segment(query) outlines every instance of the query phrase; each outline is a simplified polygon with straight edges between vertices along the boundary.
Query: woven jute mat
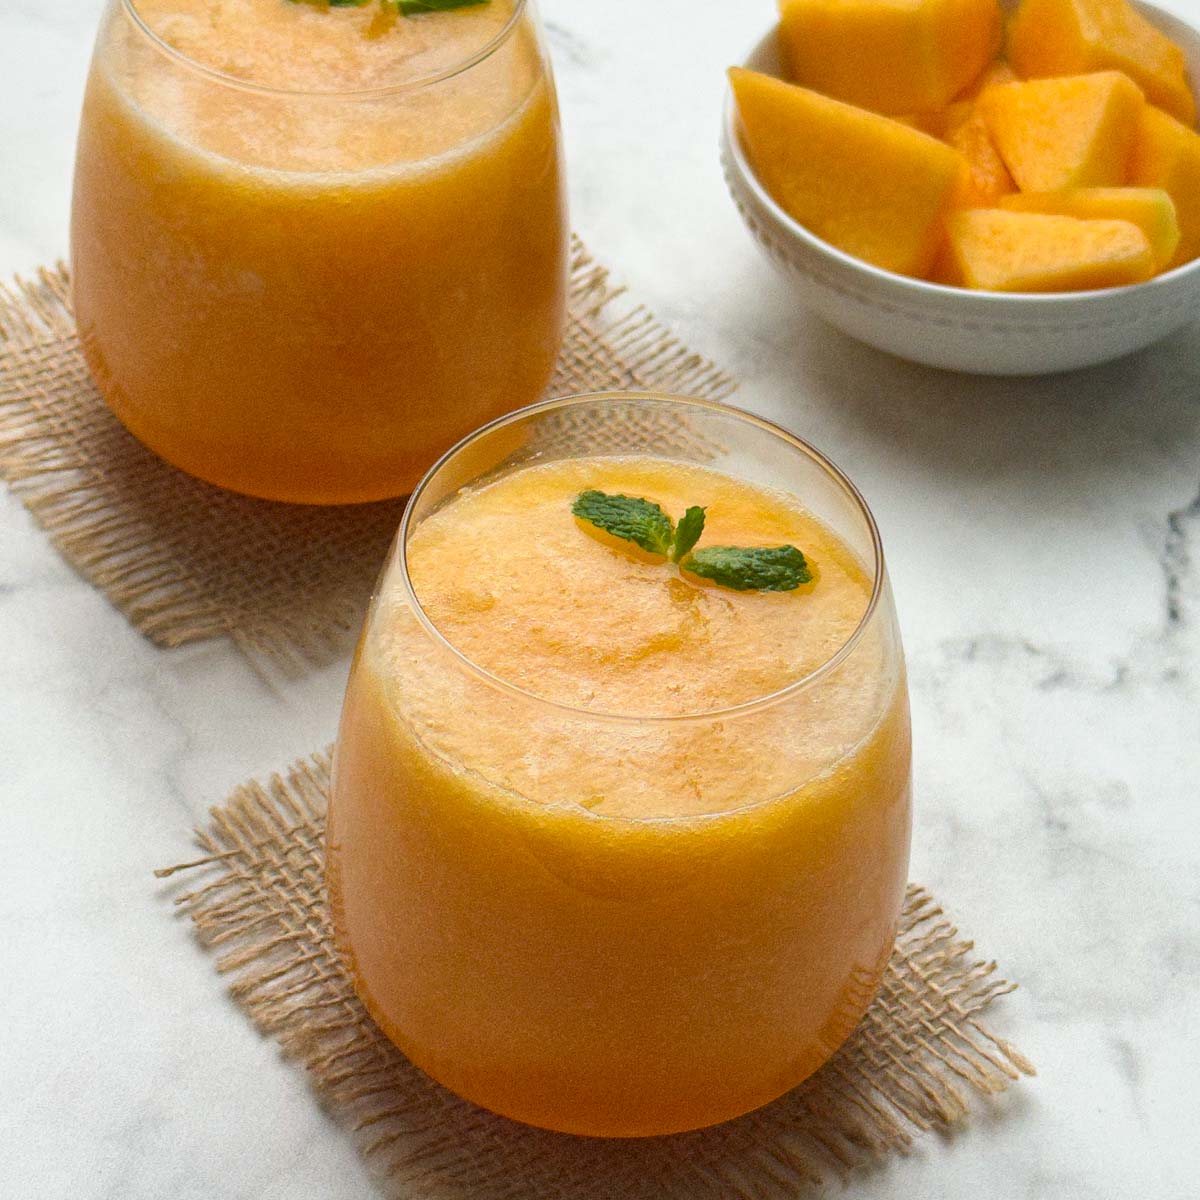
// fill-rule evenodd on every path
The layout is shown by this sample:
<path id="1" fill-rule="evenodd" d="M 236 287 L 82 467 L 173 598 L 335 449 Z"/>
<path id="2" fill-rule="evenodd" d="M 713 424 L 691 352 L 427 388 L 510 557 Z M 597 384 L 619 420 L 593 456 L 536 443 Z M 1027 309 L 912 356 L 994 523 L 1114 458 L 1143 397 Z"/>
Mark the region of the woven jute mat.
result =
<path id="1" fill-rule="evenodd" d="M 232 975 L 232 996 L 260 1030 L 278 1039 L 285 1053 L 305 1065 L 320 1100 L 356 1137 L 395 1197 L 465 1200 L 625 1200 L 629 1198 L 776 1200 L 809 1194 L 830 1178 L 907 1148 L 919 1131 L 945 1131 L 967 1116 L 971 1097 L 996 1095 L 1033 1068 L 1019 1052 L 980 1022 L 981 1011 L 1015 986 L 997 976 L 994 962 L 981 961 L 927 892 L 910 886 L 893 955 L 875 1002 L 849 1041 L 817 1075 L 768 1107 L 722 1126 L 685 1135 L 639 1140 L 586 1139 L 534 1130 L 484 1111 L 442 1089 L 405 1060 L 368 1017 L 335 950 L 324 888 L 323 835 L 329 780 L 329 757 L 319 753 L 265 783 L 240 787 L 196 835 L 203 858 L 156 872 L 161 878 L 182 877 L 175 901 L 191 917 L 201 943 L 218 951 L 217 968 Z"/>
<path id="2" fill-rule="evenodd" d="M 166 647 L 226 635 L 246 650 L 294 669 L 342 654 L 359 625 L 380 564 L 399 523 L 404 501 L 328 508 L 251 500 L 202 483 L 163 462 L 129 435 L 107 408 L 88 375 L 72 318 L 68 270 L 61 265 L 0 289 L 0 472 L 72 566 L 104 593 L 144 635 Z M 731 393 L 735 384 L 726 374 L 682 345 L 642 307 L 629 302 L 576 238 L 573 242 L 566 337 L 547 395 L 559 395 L 615 388 L 671 391 L 719 401 Z"/>

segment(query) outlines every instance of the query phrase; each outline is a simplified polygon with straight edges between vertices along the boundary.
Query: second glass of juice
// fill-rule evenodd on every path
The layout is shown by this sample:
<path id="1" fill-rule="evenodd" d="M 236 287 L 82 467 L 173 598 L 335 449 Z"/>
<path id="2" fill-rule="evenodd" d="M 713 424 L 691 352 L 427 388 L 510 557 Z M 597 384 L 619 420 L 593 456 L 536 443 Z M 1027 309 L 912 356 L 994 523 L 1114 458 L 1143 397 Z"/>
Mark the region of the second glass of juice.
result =
<path id="1" fill-rule="evenodd" d="M 336 754 L 326 852 L 335 930 L 363 1002 L 386 1033 L 418 1066 L 463 1097 L 526 1123 L 579 1134 L 633 1136 L 686 1130 L 729 1119 L 772 1100 L 816 1070 L 843 1042 L 868 1007 L 890 954 L 907 875 L 910 827 L 910 726 L 902 655 L 877 529 L 859 494 L 839 471 L 802 441 L 754 416 L 705 402 L 651 395 L 611 394 L 543 403 L 494 423 L 459 445 L 427 475 L 412 499 L 370 611 L 348 687 Z M 676 520 L 695 505 L 707 511 L 699 547 L 797 547 L 813 578 L 789 591 L 742 591 L 710 581 L 572 515 L 575 499 L 588 490 L 652 502 Z"/>
<path id="2" fill-rule="evenodd" d="M 211 483 L 269 499 L 321 503 L 375 500 L 409 492 L 431 461 L 472 428 L 539 396 L 549 378 L 564 328 L 567 233 L 558 118 L 552 81 L 535 14 L 527 0 L 494 0 L 449 11 L 402 16 L 394 6 L 334 6 L 278 0 L 111 0 L 99 33 L 85 100 L 78 147 L 71 244 L 75 313 L 89 368 L 113 411 L 138 438 L 164 458 Z"/>

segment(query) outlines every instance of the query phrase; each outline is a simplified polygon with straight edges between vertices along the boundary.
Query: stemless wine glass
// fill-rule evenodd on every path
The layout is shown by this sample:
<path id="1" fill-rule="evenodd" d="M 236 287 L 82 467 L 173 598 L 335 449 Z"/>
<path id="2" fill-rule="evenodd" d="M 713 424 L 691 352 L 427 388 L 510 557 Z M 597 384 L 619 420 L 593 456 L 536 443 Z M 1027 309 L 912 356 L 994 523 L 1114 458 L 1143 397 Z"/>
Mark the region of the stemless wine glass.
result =
<path id="1" fill-rule="evenodd" d="M 891 950 L 907 875 L 910 829 L 910 725 L 902 652 L 876 524 L 858 492 L 841 472 L 802 440 L 756 416 L 707 402 L 651 394 L 611 393 L 545 402 L 500 419 L 460 443 L 426 475 L 410 502 L 371 607 L 348 686 L 336 754 L 328 832 L 328 878 L 337 936 L 363 1002 L 384 1031 L 417 1065 L 458 1094 L 509 1117 L 565 1132 L 615 1136 L 660 1134 L 715 1124 L 766 1103 L 814 1072 L 850 1034 L 874 995 Z M 581 478 L 628 457 L 657 460 L 668 473 L 701 465 L 735 489 L 745 483 L 802 502 L 857 573 L 859 606 L 804 673 L 765 695 L 731 693 L 729 704 L 662 716 L 651 693 L 615 712 L 546 697 L 545 678 L 499 678 L 446 639 L 410 574 L 410 551 L 425 522 L 515 471 L 582 462 Z M 564 628 L 547 629 L 544 611 L 485 624 L 496 603 L 484 580 L 461 595 L 488 638 L 581 639 L 598 616 L 583 606 Z M 713 647 L 733 664 L 756 654 L 771 662 L 776 645 L 766 633 L 759 643 Z M 655 575 L 683 606 L 694 583 Z M 445 527 L 423 553 L 461 540 Z M 561 536 L 587 538 L 571 524 L 568 505 Z M 490 537 L 487 524 L 475 524 L 469 537 Z"/>
<path id="2" fill-rule="evenodd" d="M 445 12 L 401 17 L 394 7 L 345 7 L 260 0 L 111 0 L 100 28 L 84 105 L 77 157 L 71 243 L 75 314 L 90 370 L 113 411 L 141 441 L 172 463 L 209 482 L 268 499 L 317 503 L 359 502 L 406 493 L 436 456 L 477 425 L 538 398 L 549 377 L 564 328 L 567 231 L 558 116 L 551 72 L 530 0 L 499 0 Z"/>

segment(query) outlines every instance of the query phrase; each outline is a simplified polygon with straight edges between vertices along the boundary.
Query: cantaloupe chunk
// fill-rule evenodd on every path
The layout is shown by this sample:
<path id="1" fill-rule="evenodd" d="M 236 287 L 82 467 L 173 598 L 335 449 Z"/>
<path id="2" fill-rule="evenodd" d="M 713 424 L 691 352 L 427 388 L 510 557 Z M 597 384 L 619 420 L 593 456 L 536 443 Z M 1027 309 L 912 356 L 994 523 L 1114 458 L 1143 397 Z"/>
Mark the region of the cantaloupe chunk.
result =
<path id="1" fill-rule="evenodd" d="M 930 282 L 952 287 L 965 287 L 966 283 L 951 246 L 948 234 L 939 247 L 932 264 L 925 277 Z"/>
<path id="2" fill-rule="evenodd" d="M 1005 60 L 994 60 L 952 101 L 943 107 L 898 114 L 889 114 L 892 118 L 945 141 L 949 129 L 964 123 L 969 112 L 969 102 L 975 100 L 985 87 L 1001 83 L 1015 82 L 1019 78 Z"/>
<path id="3" fill-rule="evenodd" d="M 1136 225 L 1120 220 L 1082 220 L 1074 217 L 1012 212 L 997 209 L 975 209 L 953 214 L 948 221 L 948 237 L 954 256 L 967 287 L 1006 292 L 1049 292 L 1112 287 L 1145 281 L 1154 274 L 1154 257 L 1147 237 Z"/>
<path id="4" fill-rule="evenodd" d="M 976 97 L 988 86 L 1019 81 L 1019 76 L 1007 59 L 1001 58 L 989 65 L 978 79 L 971 89 Z"/>
<path id="5" fill-rule="evenodd" d="M 997 206 L 1006 210 L 1078 217 L 1084 219 L 1111 219 L 1127 221 L 1139 227 L 1147 237 L 1154 255 L 1156 270 L 1162 270 L 1172 261 L 1181 238 L 1174 202 L 1165 190 L 1157 188 L 1122 187 L 1118 188 L 1084 188 L 1042 193 L 1022 193 L 1000 197 Z"/>
<path id="6" fill-rule="evenodd" d="M 990 86 L 977 101 L 1002 159 L 1022 191 L 1048 191 L 1081 186 L 1115 186 L 1124 185 L 1143 101 L 1139 88 L 1123 74 L 1111 71 Z"/>
<path id="7" fill-rule="evenodd" d="M 753 169 L 768 192 L 793 218 L 836 247 L 883 268 L 905 274 L 922 275 L 929 268 L 943 233 L 945 212 L 968 167 L 961 155 L 936 139 L 890 119 L 757 72 L 732 67 L 729 73 L 742 123 L 744 140 Z"/>
<path id="8" fill-rule="evenodd" d="M 1191 125 L 1196 115 L 1195 100 L 1187 79 L 1184 54 L 1180 48 L 1124 0 L 1021 0 L 1008 31 L 1008 57 L 1018 72 L 1027 77 L 1059 76 L 1111 69 L 1122 70 L 1141 87 L 1149 100 Z"/>
<path id="9" fill-rule="evenodd" d="M 998 198 L 1017 190 L 1013 180 L 996 148 L 986 122 L 977 101 L 963 100 L 948 106 L 944 140 L 963 155 L 968 164 L 969 176 L 967 187 L 956 202 L 962 207 L 990 207 Z"/>
<path id="10" fill-rule="evenodd" d="M 779 0 L 781 50 L 791 80 L 835 98 L 890 115 L 939 109 L 969 84 L 995 55 L 1002 37 L 1002 19 L 997 0 Z"/>
<path id="11" fill-rule="evenodd" d="M 902 123 L 936 138 L 943 139 L 950 121 L 953 104 L 942 108 L 911 113 L 893 115 L 891 119 Z"/>
<path id="12" fill-rule="evenodd" d="M 1010 64 L 1005 59 L 997 59 L 990 63 L 978 77 L 958 96 L 959 100 L 975 99 L 989 86 L 1019 81 L 1019 77 Z"/>
<path id="13" fill-rule="evenodd" d="M 1162 188 L 1169 193 L 1175 205 L 1180 231 L 1180 241 L 1169 266 L 1174 267 L 1200 256 L 1200 134 L 1151 105 L 1146 105 L 1140 117 L 1129 173 L 1129 182 L 1137 186 Z"/>

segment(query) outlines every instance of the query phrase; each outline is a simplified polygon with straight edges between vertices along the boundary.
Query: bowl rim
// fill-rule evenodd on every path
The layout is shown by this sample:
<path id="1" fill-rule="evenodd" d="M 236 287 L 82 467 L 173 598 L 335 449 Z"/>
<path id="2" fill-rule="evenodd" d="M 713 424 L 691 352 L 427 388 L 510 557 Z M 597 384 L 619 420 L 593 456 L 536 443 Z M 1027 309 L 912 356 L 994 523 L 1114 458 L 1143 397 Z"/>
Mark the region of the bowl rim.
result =
<path id="1" fill-rule="evenodd" d="M 981 308 L 997 309 L 1015 306 L 1063 306 L 1065 302 L 1078 306 L 1113 302 L 1114 298 L 1136 295 L 1150 296 L 1170 289 L 1192 276 L 1200 276 L 1200 256 L 1141 282 L 1104 288 L 1053 292 L 1000 292 L 936 283 L 879 267 L 836 247 L 796 220 L 772 197 L 753 170 L 743 145 L 732 87 L 726 77 L 722 121 L 722 138 L 729 161 L 757 201 L 793 239 L 845 268 L 874 280 L 879 285 L 937 299 L 971 303 Z M 1143 0 L 1132 0 L 1134 6 L 1158 26 L 1160 22 L 1184 29 L 1196 43 L 1195 52 L 1200 56 L 1200 30 L 1179 16 Z M 776 41 L 780 25 L 777 20 L 752 46 L 736 65 L 751 70 L 758 69 L 745 66 Z"/>

